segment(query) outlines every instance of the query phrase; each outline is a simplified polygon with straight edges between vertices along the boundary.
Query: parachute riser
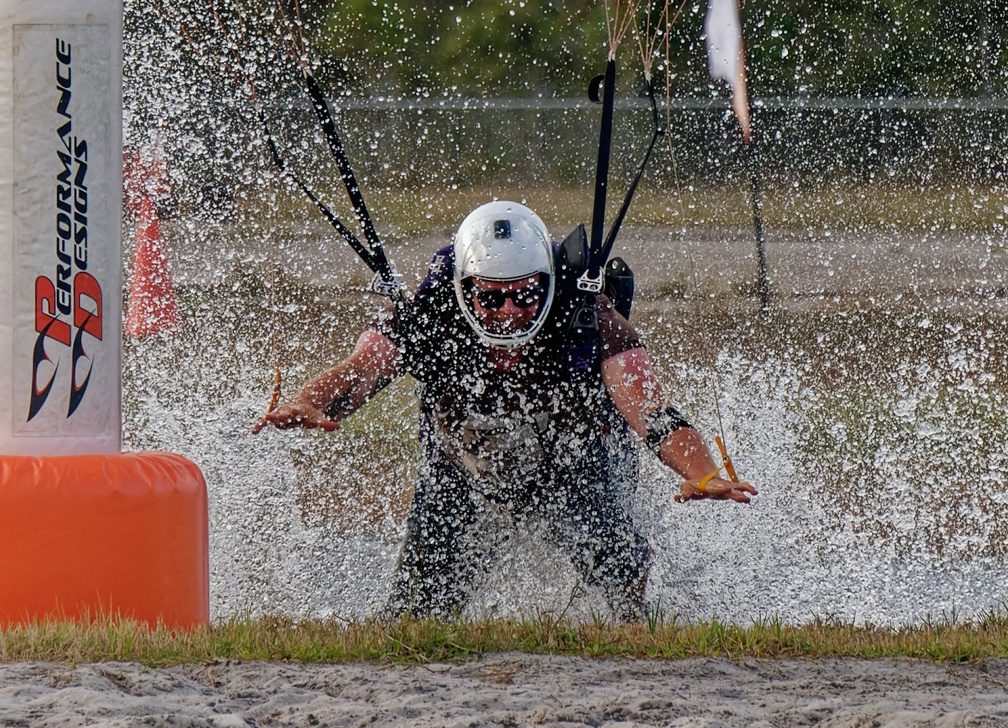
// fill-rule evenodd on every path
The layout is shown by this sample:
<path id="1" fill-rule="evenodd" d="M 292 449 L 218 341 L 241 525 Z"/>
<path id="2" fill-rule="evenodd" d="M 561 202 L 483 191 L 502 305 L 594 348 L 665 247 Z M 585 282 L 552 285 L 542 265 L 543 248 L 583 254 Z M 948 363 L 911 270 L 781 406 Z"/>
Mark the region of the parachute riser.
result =
<path id="1" fill-rule="evenodd" d="M 592 226 L 587 265 L 577 282 L 577 288 L 588 293 L 599 293 L 605 288 L 605 267 L 626 214 L 658 140 L 666 131 L 661 124 L 653 84 L 646 79 L 645 84 L 652 112 L 654 130 L 646 151 L 637 166 L 635 175 L 627 191 L 617 215 L 603 243 L 603 232 L 608 182 L 609 159 L 611 150 L 616 68 L 614 60 L 610 59 L 604 76 L 594 78 L 589 88 L 589 97 L 594 101 L 603 105 L 596 178 L 596 186 L 592 217 Z M 597 90 L 603 86 L 603 96 L 600 102 Z"/>
<path id="2" fill-rule="evenodd" d="M 597 294 L 602 291 L 603 279 L 602 266 L 605 261 L 597 260 L 601 252 L 603 241 L 609 165 L 611 153 L 616 71 L 615 58 L 610 54 L 604 75 L 593 79 L 589 87 L 589 96 L 592 101 L 602 104 L 602 113 L 597 160 L 594 199 L 593 203 L 588 261 L 588 265 L 578 281 L 578 289 Z M 601 100 L 599 96 L 600 86 L 602 91 Z"/>
<path id="3" fill-rule="evenodd" d="M 279 152 L 264 113 L 259 109 L 259 116 L 265 132 L 266 140 L 274 161 L 283 175 L 291 179 L 306 196 L 319 209 L 343 240 L 347 242 L 354 251 L 375 275 L 370 287 L 373 292 L 390 298 L 399 306 L 407 300 L 407 291 L 399 275 L 388 259 L 372 221 L 341 140 L 324 94 L 313 77 L 305 71 L 304 78 L 315 113 L 340 172 L 340 177 L 344 185 L 368 245 L 364 245 L 352 232 L 312 191 L 287 165 Z"/>

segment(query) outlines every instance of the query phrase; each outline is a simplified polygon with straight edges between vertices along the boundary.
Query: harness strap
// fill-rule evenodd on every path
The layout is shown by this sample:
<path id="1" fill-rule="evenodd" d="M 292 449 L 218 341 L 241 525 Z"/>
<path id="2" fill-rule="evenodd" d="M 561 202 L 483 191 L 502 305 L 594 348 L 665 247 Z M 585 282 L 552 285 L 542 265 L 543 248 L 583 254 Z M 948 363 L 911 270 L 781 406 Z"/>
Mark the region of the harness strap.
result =
<path id="1" fill-rule="evenodd" d="M 603 106 L 590 244 L 589 249 L 589 264 L 578 280 L 578 289 L 596 292 L 602 291 L 604 280 L 604 268 L 624 219 L 657 141 L 664 132 L 660 122 L 653 84 L 649 80 L 645 81 L 654 121 L 654 132 L 645 153 L 637 166 L 634 178 L 626 193 L 617 216 L 604 241 L 602 237 L 604 225 L 609 162 L 612 137 L 615 77 L 616 69 L 614 59 L 609 59 L 605 76 L 594 78 L 588 92 L 592 100 L 598 102 L 598 86 L 603 83 Z"/>

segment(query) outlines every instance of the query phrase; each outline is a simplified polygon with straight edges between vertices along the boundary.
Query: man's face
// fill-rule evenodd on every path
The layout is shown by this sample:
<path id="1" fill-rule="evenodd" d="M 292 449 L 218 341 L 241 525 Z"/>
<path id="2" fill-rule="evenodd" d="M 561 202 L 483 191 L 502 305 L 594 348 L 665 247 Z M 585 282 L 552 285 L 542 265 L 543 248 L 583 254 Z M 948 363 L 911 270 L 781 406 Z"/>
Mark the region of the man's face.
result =
<path id="1" fill-rule="evenodd" d="M 493 334 L 507 334 L 523 331 L 529 328 L 541 305 L 544 291 L 541 281 L 541 273 L 528 278 L 507 282 L 484 280 L 473 278 L 469 279 L 468 292 L 472 302 L 473 311 L 485 328 Z"/>

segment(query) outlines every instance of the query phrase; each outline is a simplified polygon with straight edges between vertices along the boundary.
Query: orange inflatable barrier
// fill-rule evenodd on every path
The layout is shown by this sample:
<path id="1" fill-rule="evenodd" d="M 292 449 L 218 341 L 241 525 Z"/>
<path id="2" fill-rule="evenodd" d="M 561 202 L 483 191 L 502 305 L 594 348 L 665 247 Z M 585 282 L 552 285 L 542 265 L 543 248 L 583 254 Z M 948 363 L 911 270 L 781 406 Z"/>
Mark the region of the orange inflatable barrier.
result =
<path id="1" fill-rule="evenodd" d="M 125 453 L 121 454 L 54 457 L 0 456 L 0 626 L 52 619 L 92 620 L 104 616 L 119 616 L 171 627 L 186 627 L 209 622 L 208 510 L 205 480 L 196 465 L 181 456 L 168 453 Z"/>

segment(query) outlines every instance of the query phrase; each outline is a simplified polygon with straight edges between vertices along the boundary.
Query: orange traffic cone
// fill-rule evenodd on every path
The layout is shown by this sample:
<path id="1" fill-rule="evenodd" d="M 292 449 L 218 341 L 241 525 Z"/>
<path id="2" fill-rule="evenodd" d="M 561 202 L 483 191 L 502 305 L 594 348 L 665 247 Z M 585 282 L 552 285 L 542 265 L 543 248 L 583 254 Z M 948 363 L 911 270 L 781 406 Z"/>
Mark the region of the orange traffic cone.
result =
<path id="1" fill-rule="evenodd" d="M 139 202 L 137 218 L 137 234 L 128 302 L 128 311 L 125 327 L 127 335 L 138 337 L 171 331 L 178 329 L 179 319 L 173 285 L 166 252 L 163 245 L 161 229 L 155 205 L 149 196 L 143 195 Z"/>

